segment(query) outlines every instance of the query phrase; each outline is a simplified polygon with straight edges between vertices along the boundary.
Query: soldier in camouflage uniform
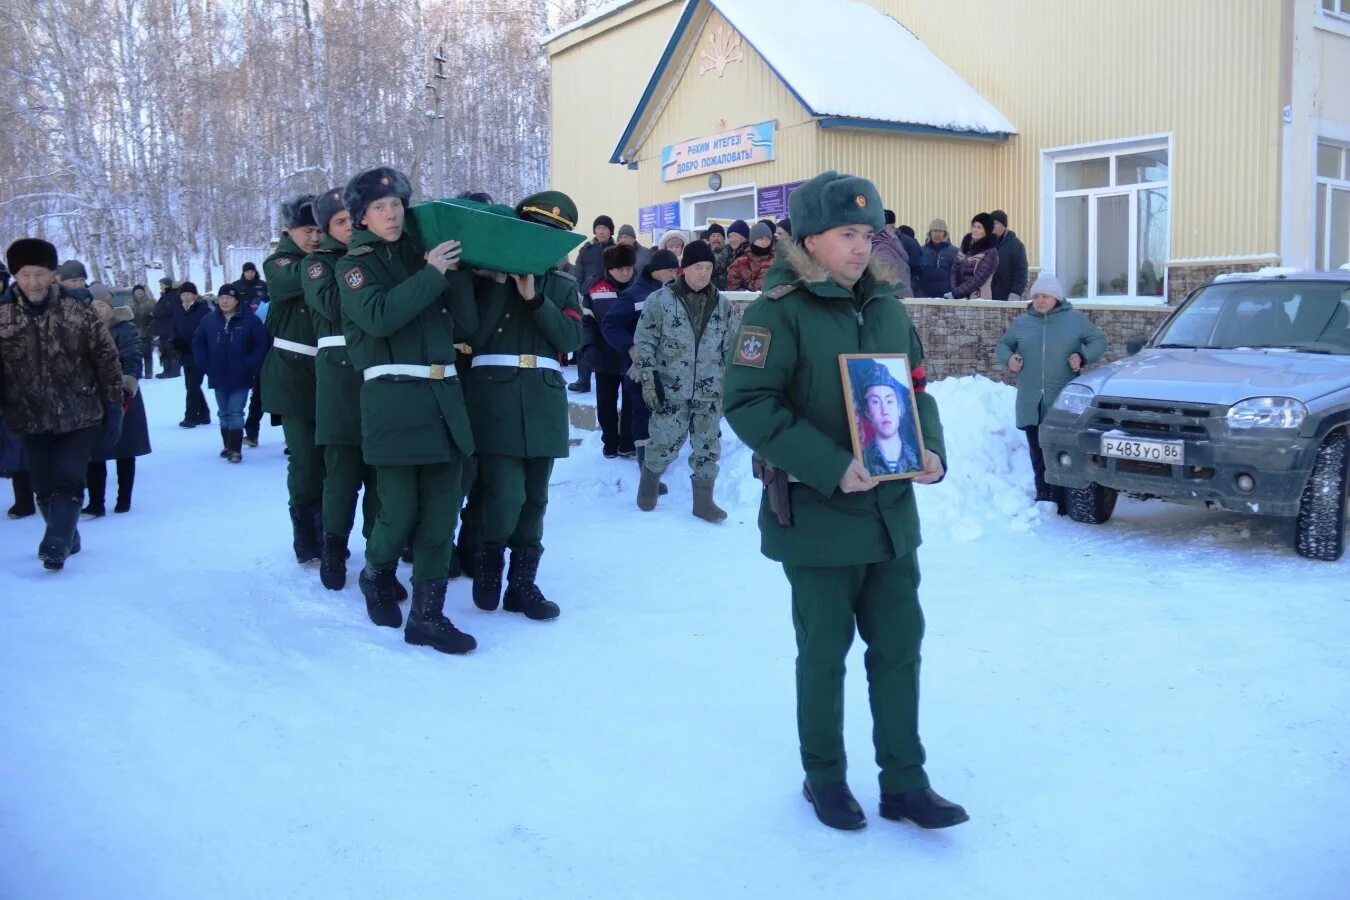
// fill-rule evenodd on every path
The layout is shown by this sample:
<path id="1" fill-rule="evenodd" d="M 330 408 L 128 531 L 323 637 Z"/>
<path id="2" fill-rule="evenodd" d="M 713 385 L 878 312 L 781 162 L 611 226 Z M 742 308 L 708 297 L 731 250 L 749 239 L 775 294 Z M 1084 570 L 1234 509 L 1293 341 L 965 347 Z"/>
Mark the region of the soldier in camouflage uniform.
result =
<path id="1" fill-rule="evenodd" d="M 341 293 L 335 275 L 337 261 L 346 253 L 353 229 L 351 214 L 344 208 L 342 188 L 332 188 L 314 201 L 315 218 L 324 234 L 319 250 L 304 258 L 304 296 L 316 327 L 318 352 L 316 363 L 316 419 L 315 444 L 322 449 L 324 464 L 322 512 L 323 522 L 320 579 L 329 590 L 340 590 L 345 586 L 348 539 L 354 524 L 357 501 L 364 485 L 363 534 L 368 539 L 379 510 L 373 469 L 362 460 L 360 402 L 362 378 L 350 361 L 342 328 Z"/>
<path id="2" fill-rule="evenodd" d="M 715 264 L 710 246 L 702 241 L 693 241 L 684 248 L 682 275 L 649 296 L 635 332 L 636 362 L 645 401 L 650 409 L 649 440 L 646 444 L 636 504 L 646 512 L 655 508 L 659 496 L 661 475 L 676 458 L 687 435 L 690 439 L 694 515 L 712 523 L 723 521 L 727 514 L 712 500 L 718 469 L 722 391 L 730 313 L 727 299 L 711 284 Z"/>
<path id="3" fill-rule="evenodd" d="M 557 618 L 560 607 L 546 598 L 536 584 L 550 477 L 555 459 L 567 457 L 569 428 L 567 396 L 558 356 L 575 351 L 582 341 L 582 318 L 576 280 L 554 268 L 541 275 L 480 277 L 477 282 L 480 322 L 470 342 L 474 355 L 465 391 L 477 447 L 482 496 L 479 543 L 474 562 L 474 602 L 481 610 L 495 610 L 500 602 L 507 611 L 521 613 L 534 621 Z M 576 205 L 563 193 L 547 191 L 523 199 L 514 209 L 523 219 L 570 231 L 577 221 Z M 506 594 L 501 596 L 505 548 L 512 549 Z"/>
<path id="4" fill-rule="evenodd" d="M 282 205 L 284 230 L 275 252 L 266 258 L 263 268 L 272 297 L 265 323 L 273 344 L 264 362 L 261 378 L 264 411 L 280 416 L 288 452 L 288 487 L 294 551 L 298 562 L 306 563 L 320 558 L 321 545 L 322 458 L 315 443 L 315 358 L 318 352 L 315 325 L 305 301 L 302 277 L 304 256 L 319 249 L 322 233 L 314 218 L 313 195 L 302 195 Z"/>

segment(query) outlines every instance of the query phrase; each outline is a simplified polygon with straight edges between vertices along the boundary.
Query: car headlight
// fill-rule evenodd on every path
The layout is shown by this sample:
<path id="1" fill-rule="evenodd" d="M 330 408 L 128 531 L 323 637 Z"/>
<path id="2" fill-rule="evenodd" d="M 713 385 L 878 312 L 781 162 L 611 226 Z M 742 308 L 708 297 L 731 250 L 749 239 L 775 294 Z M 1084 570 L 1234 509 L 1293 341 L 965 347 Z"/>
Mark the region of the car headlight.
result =
<path id="1" fill-rule="evenodd" d="M 1262 428 L 1295 429 L 1301 427 L 1309 412 L 1304 404 L 1292 398 L 1280 397 L 1258 397 L 1243 400 L 1231 407 L 1226 416 L 1228 427 L 1237 429 Z"/>
<path id="2" fill-rule="evenodd" d="M 1095 394 L 1090 388 L 1080 384 L 1069 384 L 1060 393 L 1053 404 L 1053 408 L 1074 415 L 1079 415 L 1088 409 Z"/>

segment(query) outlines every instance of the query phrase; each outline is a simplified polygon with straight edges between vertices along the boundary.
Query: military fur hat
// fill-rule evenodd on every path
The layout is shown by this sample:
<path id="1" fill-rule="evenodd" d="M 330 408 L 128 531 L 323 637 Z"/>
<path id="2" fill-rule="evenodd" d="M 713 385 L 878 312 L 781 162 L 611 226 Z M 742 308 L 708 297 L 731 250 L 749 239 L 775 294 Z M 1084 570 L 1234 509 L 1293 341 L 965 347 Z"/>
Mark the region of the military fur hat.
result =
<path id="1" fill-rule="evenodd" d="M 792 194 L 789 204 L 794 236 L 800 239 L 846 225 L 866 225 L 879 232 L 884 226 L 884 212 L 880 196 L 874 184 L 865 178 L 828 171 L 809 180 Z"/>
<path id="2" fill-rule="evenodd" d="M 856 407 L 860 412 L 866 408 L 866 394 L 868 389 L 875 386 L 891 387 L 902 401 L 906 398 L 909 388 L 893 375 L 890 369 L 881 362 L 867 359 L 850 359 L 847 363 L 853 388 Z"/>
<path id="3" fill-rule="evenodd" d="M 88 274 L 84 265 L 79 260 L 68 260 L 61 263 L 57 270 L 58 279 L 63 280 L 78 278 L 88 278 Z"/>
<path id="4" fill-rule="evenodd" d="M 412 196 L 412 186 L 406 175 L 399 171 L 390 167 L 379 167 L 359 173 L 348 182 L 343 191 L 343 200 L 356 225 L 364 228 L 364 219 L 367 208 L 376 201 L 390 197 L 398 197 L 407 208 Z"/>
<path id="5" fill-rule="evenodd" d="M 11 243 L 6 250 L 6 261 L 9 271 L 17 275 L 25 266 L 35 266 L 54 271 L 58 268 L 58 256 L 56 248 L 49 242 L 35 238 L 22 238 Z"/>
<path id="6" fill-rule="evenodd" d="M 543 191 L 526 197 L 515 206 L 516 213 L 523 219 L 563 230 L 571 230 L 575 228 L 578 218 L 578 211 L 573 200 L 564 193 L 557 191 Z"/>
<path id="7" fill-rule="evenodd" d="M 630 245 L 616 244 L 605 249 L 603 253 L 603 263 L 606 270 L 616 269 L 635 266 L 636 260 L 636 249 Z"/>
<path id="8" fill-rule="evenodd" d="M 345 208 L 342 188 L 336 187 L 330 189 L 315 199 L 314 204 L 314 218 L 319 227 L 326 233 L 332 217 Z"/>
<path id="9" fill-rule="evenodd" d="M 304 194 L 283 202 L 281 208 L 282 228 L 288 229 L 318 225 L 315 219 L 314 203 L 315 197 L 311 194 Z"/>

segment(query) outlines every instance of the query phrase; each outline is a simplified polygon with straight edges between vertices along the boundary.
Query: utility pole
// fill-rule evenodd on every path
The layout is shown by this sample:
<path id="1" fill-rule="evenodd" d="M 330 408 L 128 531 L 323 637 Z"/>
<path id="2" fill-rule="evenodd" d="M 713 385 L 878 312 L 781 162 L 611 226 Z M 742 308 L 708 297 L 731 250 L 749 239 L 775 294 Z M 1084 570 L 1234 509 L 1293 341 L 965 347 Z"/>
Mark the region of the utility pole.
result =
<path id="1" fill-rule="evenodd" d="M 432 107 L 426 114 L 432 119 L 433 169 L 433 177 L 436 199 L 444 199 L 448 193 L 445 175 L 445 123 L 441 108 L 442 100 L 439 82 L 445 81 L 444 65 L 446 61 L 444 54 L 444 43 L 438 45 L 432 60 L 431 79 L 427 86 L 431 96 Z"/>

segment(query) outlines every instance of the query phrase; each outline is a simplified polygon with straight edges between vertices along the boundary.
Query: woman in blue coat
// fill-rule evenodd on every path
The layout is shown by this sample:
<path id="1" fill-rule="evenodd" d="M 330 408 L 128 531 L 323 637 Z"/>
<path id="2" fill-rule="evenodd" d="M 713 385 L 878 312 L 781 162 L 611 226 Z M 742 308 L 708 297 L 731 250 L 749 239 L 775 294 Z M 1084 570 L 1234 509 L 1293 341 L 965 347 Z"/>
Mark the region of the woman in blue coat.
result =
<path id="1" fill-rule="evenodd" d="M 123 378 L 123 428 L 118 443 L 106 453 L 96 449 L 86 471 L 87 506 L 81 511 L 86 516 L 98 518 L 106 514 L 107 460 L 115 460 L 117 475 L 117 494 L 114 513 L 130 512 L 136 469 L 136 457 L 149 454 L 151 450 L 144 399 L 139 389 L 144 357 L 139 333 L 134 321 L 134 309 L 130 306 L 114 307 L 112 291 L 99 283 L 91 287 L 94 310 L 107 327 L 117 347 Z"/>
<path id="2" fill-rule="evenodd" d="M 208 379 L 208 385 L 215 393 L 221 430 L 223 446 L 220 456 L 235 464 L 242 460 L 242 451 L 245 408 L 250 390 L 267 354 L 270 339 L 262 322 L 256 315 L 240 306 L 231 286 L 225 286 L 217 295 L 217 309 L 206 316 L 194 334 L 192 346 L 193 360 Z"/>

